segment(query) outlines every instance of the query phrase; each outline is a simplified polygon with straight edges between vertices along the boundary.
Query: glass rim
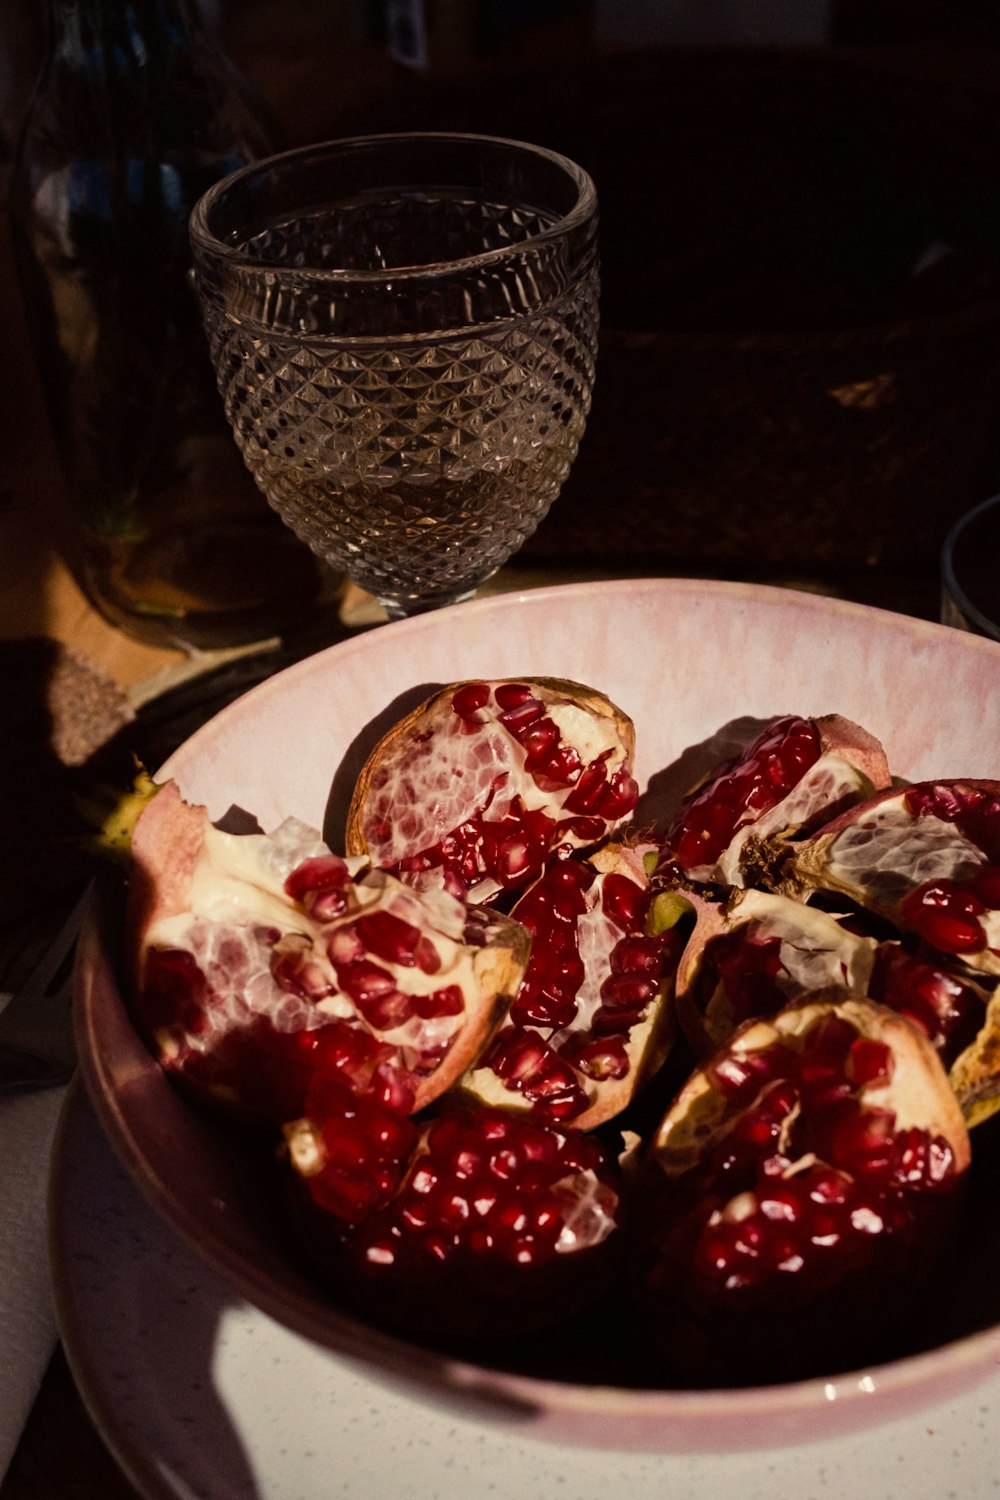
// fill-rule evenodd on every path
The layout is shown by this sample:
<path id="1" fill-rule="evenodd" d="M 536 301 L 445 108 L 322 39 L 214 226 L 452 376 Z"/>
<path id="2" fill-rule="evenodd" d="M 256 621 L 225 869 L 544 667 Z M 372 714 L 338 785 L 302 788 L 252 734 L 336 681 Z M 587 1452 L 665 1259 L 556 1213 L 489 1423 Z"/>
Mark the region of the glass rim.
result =
<path id="1" fill-rule="evenodd" d="M 564 239 L 596 217 L 597 191 L 591 175 L 572 159 L 553 149 L 512 138 L 477 133 L 421 130 L 346 136 L 292 148 L 247 164 L 224 177 L 207 189 L 195 204 L 190 216 L 189 232 L 196 255 L 200 251 L 234 271 L 251 270 L 279 284 L 284 279 L 332 285 L 354 283 L 373 286 L 386 281 L 411 281 L 428 280 L 468 270 L 496 265 L 540 246 Z M 541 159 L 562 172 L 576 187 L 576 202 L 549 225 L 507 245 L 444 261 L 395 267 L 352 268 L 271 263 L 220 237 L 208 220 L 224 195 L 281 163 L 292 164 L 336 152 L 352 152 L 407 143 L 474 145 L 509 148 L 528 157 Z"/>
<path id="2" fill-rule="evenodd" d="M 955 551 L 963 535 L 970 525 L 974 525 L 982 515 L 1000 506 L 1000 493 L 978 503 L 954 522 L 947 533 L 941 549 L 941 565 L 942 585 L 961 614 L 974 625 L 979 632 L 995 639 L 1000 639 L 1000 621 L 985 615 L 969 597 L 967 592 L 955 573 Z"/>

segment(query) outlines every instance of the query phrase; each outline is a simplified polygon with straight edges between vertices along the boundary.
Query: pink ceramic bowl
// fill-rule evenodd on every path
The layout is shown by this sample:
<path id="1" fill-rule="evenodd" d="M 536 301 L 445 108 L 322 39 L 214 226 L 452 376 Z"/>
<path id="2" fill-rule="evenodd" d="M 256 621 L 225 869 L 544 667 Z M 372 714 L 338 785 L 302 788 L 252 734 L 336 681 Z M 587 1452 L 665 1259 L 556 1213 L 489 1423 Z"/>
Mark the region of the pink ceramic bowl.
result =
<path id="1" fill-rule="evenodd" d="M 636 722 L 638 777 L 652 799 L 668 805 L 712 758 L 735 724 L 787 712 L 847 714 L 882 739 L 897 776 L 1000 776 L 1000 645 L 953 630 L 816 596 L 759 587 L 691 581 L 633 581 L 561 587 L 484 600 L 368 633 L 286 670 L 219 714 L 160 769 L 217 819 L 235 806 L 251 811 L 267 829 L 291 813 L 338 838 L 355 773 L 371 744 L 398 713 L 439 684 L 466 678 L 549 674 L 584 681 L 607 692 Z M 976 1226 L 922 1333 L 925 1346 L 907 1358 L 821 1379 L 769 1387 L 679 1391 L 631 1384 L 627 1365 L 602 1358 L 615 1330 L 602 1330 L 593 1356 L 571 1371 L 515 1350 L 502 1369 L 474 1350 L 445 1355 L 374 1330 L 340 1308 L 297 1269 L 271 1201 L 262 1193 L 255 1153 L 189 1105 L 162 1076 L 130 1024 L 118 984 L 115 912 L 95 909 L 81 941 L 76 992 L 82 1074 L 113 1146 L 151 1202 L 245 1298 L 285 1324 L 392 1383 L 547 1438 L 592 1446 L 665 1452 L 771 1447 L 866 1426 L 946 1398 L 995 1371 L 1000 1353 L 1000 1296 L 994 1269 L 1000 1222 L 995 1192 L 976 1203 Z M 998 1155 L 998 1134 L 986 1125 L 975 1150 Z"/>

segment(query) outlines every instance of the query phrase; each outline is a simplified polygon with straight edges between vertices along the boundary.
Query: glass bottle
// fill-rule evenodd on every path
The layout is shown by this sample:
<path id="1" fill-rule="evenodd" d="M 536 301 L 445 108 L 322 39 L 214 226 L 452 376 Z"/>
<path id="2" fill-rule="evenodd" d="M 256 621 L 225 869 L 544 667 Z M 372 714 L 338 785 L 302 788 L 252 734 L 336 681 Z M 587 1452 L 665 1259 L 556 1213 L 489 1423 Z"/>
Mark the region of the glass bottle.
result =
<path id="1" fill-rule="evenodd" d="M 30 334 L 73 506 L 76 543 L 70 564 L 84 592 L 107 619 L 139 640 L 190 649 L 224 647 L 258 640 L 287 628 L 312 605 L 320 578 L 311 555 L 270 511 L 241 461 L 216 386 L 190 270 L 188 218 L 196 198 L 219 177 L 274 148 L 249 87 L 211 40 L 191 0 L 49 0 L 49 48 L 19 136 L 11 180 L 12 234 Z"/>

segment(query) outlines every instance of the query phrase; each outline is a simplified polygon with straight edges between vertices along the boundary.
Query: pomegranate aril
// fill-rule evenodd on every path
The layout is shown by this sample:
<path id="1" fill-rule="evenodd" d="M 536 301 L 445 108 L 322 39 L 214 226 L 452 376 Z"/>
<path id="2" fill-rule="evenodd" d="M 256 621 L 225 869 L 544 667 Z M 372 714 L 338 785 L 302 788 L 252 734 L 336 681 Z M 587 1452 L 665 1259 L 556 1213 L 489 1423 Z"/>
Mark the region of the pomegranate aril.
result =
<path id="1" fill-rule="evenodd" d="M 287 948 L 276 953 L 272 960 L 271 971 L 275 980 L 283 990 L 315 1002 L 334 994 L 335 987 L 332 975 L 312 956 L 310 951 L 303 952 L 297 948 Z"/>
<path id="2" fill-rule="evenodd" d="M 356 998 L 357 1009 L 367 1025 L 377 1032 L 387 1033 L 406 1025 L 415 1014 L 416 997 L 394 988 L 388 991 L 361 995 Z"/>
<path id="3" fill-rule="evenodd" d="M 464 684 L 452 698 L 451 703 L 455 713 L 465 720 L 477 723 L 484 721 L 478 716 L 490 701 L 491 691 L 487 684 L 480 682 Z"/>
<path id="4" fill-rule="evenodd" d="M 306 905 L 307 898 L 315 899 L 323 893 L 338 892 L 350 882 L 350 872 L 346 862 L 338 856 L 331 854 L 313 857 L 303 862 L 290 873 L 284 883 L 285 892 L 292 899 Z"/>
<path id="5" fill-rule="evenodd" d="M 638 801 L 639 790 L 637 781 L 625 770 L 621 769 L 612 775 L 600 796 L 598 803 L 598 809 L 602 817 L 611 823 L 615 823 L 628 816 L 634 809 Z"/>
<path id="6" fill-rule="evenodd" d="M 986 946 L 986 938 L 979 919 L 986 908 L 971 890 L 952 880 L 941 879 L 921 884 L 907 895 L 902 904 L 901 912 L 904 923 L 941 952 L 958 955 L 983 951 Z"/>
<path id="7" fill-rule="evenodd" d="M 574 788 L 564 805 L 567 812 L 591 815 L 600 813 L 600 806 L 607 787 L 607 772 L 603 760 L 595 760 L 585 767 Z"/>
<path id="8" fill-rule="evenodd" d="M 892 1079 L 894 1068 L 894 1059 L 891 1049 L 886 1043 L 873 1038 L 858 1037 L 851 1044 L 847 1060 L 846 1073 L 852 1082 L 860 1086 L 888 1083 Z"/>
<path id="9" fill-rule="evenodd" d="M 520 742 L 524 734 L 544 716 L 544 704 L 537 698 L 529 697 L 500 714 L 500 721 Z"/>
<path id="10" fill-rule="evenodd" d="M 534 698 L 532 690 L 527 684 L 514 682 L 501 682 L 494 690 L 495 701 L 502 711 L 509 711 Z"/>
<path id="11" fill-rule="evenodd" d="M 583 764 L 578 751 L 572 746 L 559 742 L 550 750 L 539 756 L 536 764 L 533 756 L 529 758 L 528 767 L 540 789 L 547 792 L 556 791 L 574 784 L 582 772 Z"/>
<path id="12" fill-rule="evenodd" d="M 533 771 L 550 757 L 560 743 L 560 732 L 555 723 L 546 715 L 536 719 L 518 735 L 519 741 L 527 756 L 526 765 L 529 771 Z"/>
<path id="13" fill-rule="evenodd" d="M 810 720 L 789 716 L 771 722 L 735 761 L 723 767 L 691 798 L 665 842 L 668 850 L 685 870 L 714 862 L 721 855 L 741 823 L 749 816 L 762 814 L 782 800 L 819 757 L 820 745 L 817 728 Z"/>
<path id="14" fill-rule="evenodd" d="M 412 997 L 413 1012 L 422 1019 L 433 1019 L 461 1014 L 465 1007 L 464 995 L 459 985 L 452 984 L 433 991 L 428 994 L 417 994 Z"/>
<path id="15" fill-rule="evenodd" d="M 639 1012 L 649 1004 L 656 994 L 657 986 L 656 980 L 632 975 L 611 975 L 602 983 L 600 991 L 601 999 L 605 1008 L 611 1011 L 626 1010 Z"/>
<path id="16" fill-rule="evenodd" d="M 627 1076 L 630 1065 L 626 1041 L 620 1034 L 612 1034 L 604 1038 L 594 1037 L 583 1040 L 571 1049 L 570 1056 L 574 1066 L 588 1077 L 596 1080 L 619 1079 Z"/>
<path id="17" fill-rule="evenodd" d="M 607 917 L 625 932 L 632 931 L 641 925 L 648 897 L 648 891 L 625 875 L 611 871 L 604 876 L 601 899 L 602 909 Z"/>
<path id="18" fill-rule="evenodd" d="M 355 930 L 365 950 L 376 958 L 405 967 L 415 965 L 417 949 L 423 936 L 418 928 L 389 911 L 380 910 L 359 916 L 354 923 Z"/>
<path id="19" fill-rule="evenodd" d="M 657 979 L 662 976 L 664 954 L 662 942 L 654 937 L 630 936 L 619 941 L 612 950 L 609 961 L 612 973 L 626 975 L 642 974 Z"/>
<path id="20" fill-rule="evenodd" d="M 395 980 L 389 971 L 363 958 L 356 958 L 337 964 L 337 976 L 339 987 L 358 1005 L 370 1003 L 382 997 L 392 994 L 396 988 Z"/>

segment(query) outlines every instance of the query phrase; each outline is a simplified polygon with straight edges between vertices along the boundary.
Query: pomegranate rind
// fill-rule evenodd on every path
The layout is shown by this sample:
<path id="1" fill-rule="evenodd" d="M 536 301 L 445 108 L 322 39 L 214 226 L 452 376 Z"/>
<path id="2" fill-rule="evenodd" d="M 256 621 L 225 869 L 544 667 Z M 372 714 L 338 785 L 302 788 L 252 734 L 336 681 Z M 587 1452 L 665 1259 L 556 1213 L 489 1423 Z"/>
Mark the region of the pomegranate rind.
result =
<path id="1" fill-rule="evenodd" d="M 622 1078 L 596 1079 L 573 1067 L 577 1082 L 589 1101 L 585 1109 L 564 1122 L 579 1130 L 590 1131 L 621 1114 L 636 1096 L 664 1065 L 674 1045 L 678 1031 L 674 1000 L 674 975 L 672 964 L 661 980 L 640 1021 L 630 1028 L 624 1045 L 628 1060 L 628 1070 Z M 478 1104 L 530 1115 L 533 1109 L 532 1099 L 506 1085 L 493 1069 L 480 1063 L 461 1080 L 461 1092 Z M 644 861 L 645 854 L 653 851 L 653 845 L 612 843 L 594 852 L 585 862 L 598 873 L 594 894 L 599 902 L 600 876 L 611 873 L 623 874 L 648 890 L 649 880 Z M 589 1015 L 583 1015 L 577 1025 L 560 1030 L 540 1030 L 540 1036 L 558 1052 L 579 1031 L 589 1028 Z M 605 966 L 599 966 L 591 955 L 588 977 L 589 985 L 599 988 L 600 980 L 610 971 L 606 966 L 612 944 L 604 956 Z M 516 904 L 511 914 L 516 918 L 518 908 Z"/>
<path id="2" fill-rule="evenodd" d="M 481 765 L 470 781 L 466 768 L 451 761 L 445 748 L 430 794 L 409 782 L 418 749 L 420 774 L 424 777 L 455 718 L 452 702 L 459 692 L 476 684 L 458 681 L 439 690 L 398 721 L 374 747 L 359 772 L 346 820 L 345 845 L 348 855 L 365 855 L 378 865 L 394 869 L 402 860 L 423 853 L 482 811 L 495 776 L 525 778 L 524 753 L 495 720 L 491 728 L 505 741 L 495 763 Z M 563 706 L 580 715 L 609 751 L 609 767 L 630 771 L 634 759 L 635 731 L 632 719 L 600 691 L 567 678 L 530 677 L 476 680 L 492 692 L 508 684 L 523 684 L 550 709 Z M 535 796 L 533 805 L 557 819 L 574 787 L 568 786 L 543 797 Z M 498 882 L 486 876 L 469 888 L 471 898 L 486 901 L 502 888 Z M 582 840 L 563 828 L 558 841 L 571 849 L 587 847 L 598 840 Z M 394 813 L 396 801 L 405 818 L 423 818 L 419 833 L 402 833 L 402 818 Z M 605 820 L 605 837 L 625 820 Z M 594 758 L 582 747 L 584 767 Z"/>
<path id="3" fill-rule="evenodd" d="M 753 922 L 759 935 L 780 940 L 784 974 L 775 987 L 784 994 L 784 1007 L 819 991 L 866 997 L 877 945 L 875 940 L 848 932 L 833 916 L 788 897 L 753 889 L 737 889 L 724 901 L 714 901 L 695 891 L 685 892 L 698 917 L 679 963 L 676 981 L 676 1011 L 680 1027 L 697 1060 L 707 1058 L 723 1046 L 741 1024 L 722 979 L 706 997 L 704 977 L 713 942 Z"/>
<path id="4" fill-rule="evenodd" d="M 949 1071 L 949 1081 L 962 1109 L 967 1125 L 971 1129 L 982 1124 L 1000 1110 L 1000 987 L 991 996 L 987 1005 L 984 1023 L 973 1042 L 956 1058 Z"/>
<path id="5" fill-rule="evenodd" d="M 216 835 L 204 807 L 186 803 L 175 783 L 167 782 L 143 812 L 134 829 L 126 915 L 126 961 L 133 1012 L 159 1062 L 205 1100 L 243 1114 L 257 1114 L 252 1102 L 240 1095 L 240 1078 L 223 1073 L 218 1082 L 209 1081 L 204 1038 L 197 1018 L 191 1028 L 178 1015 L 175 1026 L 149 1023 L 146 995 L 150 960 L 185 920 L 196 916 L 192 909 L 196 879 L 204 869 L 208 841 Z M 448 898 L 476 930 L 474 942 L 455 941 L 473 981 L 463 992 L 465 1009 L 450 1031 L 446 1049 L 431 1069 L 413 1071 L 413 1112 L 424 1108 L 449 1089 L 474 1061 L 504 1017 L 528 959 L 531 935 L 510 917 Z M 307 932 L 311 923 L 302 908 L 285 893 L 277 876 L 249 867 L 223 873 L 226 906 L 216 925 L 221 930 L 243 930 L 264 915 L 280 938 Z M 357 869 L 357 880 L 369 895 L 391 885 L 406 893 L 407 900 L 423 905 L 426 898 L 400 885 L 384 872 Z M 303 999 L 296 1002 L 303 1013 L 302 1021 L 286 1028 L 291 1031 L 319 1029 L 335 1017 Z M 228 1032 L 247 1040 L 252 1025 L 269 1023 L 269 1015 L 244 997 L 247 1013 Z M 386 1037 L 355 1012 L 354 1021 L 382 1040 Z M 227 1039 L 224 1025 L 211 1035 L 210 1046 Z M 408 1070 L 406 1048 L 400 1045 L 400 1066 Z M 182 1056 L 190 1046 L 193 1065 L 187 1070 Z M 227 839 L 242 849 L 241 836 L 226 835 Z M 277 1097 L 284 1097 L 280 1079 L 275 1081 Z M 291 1117 L 287 1112 L 274 1120 L 279 1124 Z M 270 1119 L 275 1105 L 262 1112 Z"/>

